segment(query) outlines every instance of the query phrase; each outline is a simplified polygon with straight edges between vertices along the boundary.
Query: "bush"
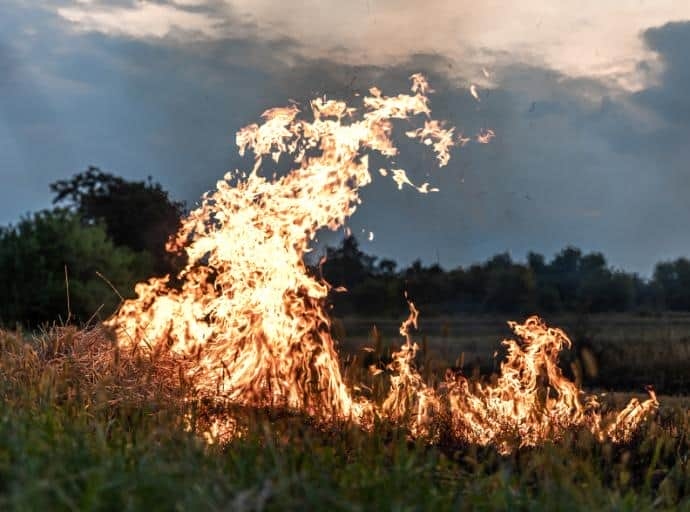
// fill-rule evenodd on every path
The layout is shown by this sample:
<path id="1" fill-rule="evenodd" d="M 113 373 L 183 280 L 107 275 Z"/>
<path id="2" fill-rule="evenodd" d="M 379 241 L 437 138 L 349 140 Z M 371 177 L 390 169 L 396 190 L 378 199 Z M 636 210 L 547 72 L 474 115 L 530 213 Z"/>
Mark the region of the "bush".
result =
<path id="1" fill-rule="evenodd" d="M 101 223 L 85 225 L 77 214 L 61 209 L 51 211 L 43 211 L 23 219 L 15 226 L 0 229 L 0 290 L 4 291 L 0 305 L 0 324 L 12 327 L 19 324 L 32 328 L 46 321 L 62 319 L 67 321 L 68 309 L 65 268 L 68 276 L 71 320 L 86 322 L 93 316 L 105 317 L 114 312 L 121 299 L 98 274 L 104 275 L 121 294 L 130 296 L 135 282 L 150 275 L 152 269 L 151 258 L 148 254 L 135 252 L 127 248 L 114 246 Z"/>

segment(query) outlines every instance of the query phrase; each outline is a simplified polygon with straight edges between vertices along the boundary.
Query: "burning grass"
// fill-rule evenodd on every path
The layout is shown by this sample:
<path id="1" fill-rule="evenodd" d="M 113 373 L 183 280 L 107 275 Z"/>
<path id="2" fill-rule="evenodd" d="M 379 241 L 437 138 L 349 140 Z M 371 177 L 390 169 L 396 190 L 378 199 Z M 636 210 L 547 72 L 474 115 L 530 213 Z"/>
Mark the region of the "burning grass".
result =
<path id="1" fill-rule="evenodd" d="M 318 425 L 309 416 L 272 409 L 244 409 L 190 395 L 191 383 L 180 377 L 181 360 L 151 358 L 116 348 L 106 330 L 61 328 L 27 339 L 12 333 L 0 333 L 0 507 L 9 510 L 170 510 L 174 509 L 293 510 L 333 508 L 340 510 L 375 510 L 401 508 L 445 510 L 504 509 L 560 509 L 635 510 L 690 507 L 687 496 L 690 484 L 687 405 L 664 409 L 624 444 L 603 443 L 586 429 L 569 430 L 558 442 L 501 454 L 494 448 L 440 440 L 434 445 L 409 439 L 409 431 L 386 422 L 377 423 L 369 433 L 349 424 Z M 224 443 L 207 443 L 212 420 L 228 416 L 240 420 L 246 434 Z"/>
<path id="2" fill-rule="evenodd" d="M 467 142 L 454 128 L 432 119 L 428 95 L 433 92 L 423 75 L 411 75 L 411 93 L 387 96 L 373 86 L 358 109 L 342 101 L 316 97 L 305 115 L 294 105 L 266 110 L 262 123 L 241 128 L 236 137 L 240 155 L 251 149 L 256 159 L 251 173 L 229 173 L 188 217 L 170 243 L 170 250 L 184 251 L 188 261 L 173 285 L 168 275 L 136 285 L 137 298 L 125 302 L 108 324 L 115 329 L 119 347 L 157 355 L 165 352 L 190 363 L 183 371 L 198 393 L 242 407 L 284 409 L 304 414 L 320 424 L 350 422 L 368 431 L 380 420 L 408 429 L 412 437 L 432 442 L 447 434 L 457 441 L 496 446 L 502 453 L 562 437 L 570 429 L 585 427 L 602 440 L 626 441 L 658 404 L 652 391 L 645 402 L 632 401 L 614 418 L 603 424 L 596 397 L 584 395 L 576 385 L 563 376 L 558 366 L 559 351 L 571 342 L 561 330 L 549 327 L 536 317 L 510 325 L 521 341 L 506 340 L 508 357 L 495 384 L 470 383 L 462 374 L 449 372 L 438 386 L 426 383 L 414 363 L 417 348 L 408 331 L 417 324 L 417 310 L 410 300 L 410 316 L 399 330 L 406 340 L 387 367 L 387 395 L 380 401 L 365 394 L 366 382 L 345 382 L 326 306 L 330 285 L 311 272 L 304 261 L 321 229 L 342 229 L 361 201 L 359 191 L 373 180 L 368 164 L 371 152 L 390 159 L 399 154 L 392 135 L 395 120 L 413 121 L 424 115 L 424 127 L 404 134 L 433 149 L 440 166 L 448 164 L 451 147 Z M 390 174 L 399 187 L 410 186 L 422 193 L 435 191 L 426 183 L 414 186 L 403 169 L 379 170 L 384 177 Z M 264 177 L 264 160 L 282 161 L 295 166 L 283 176 Z M 234 420 L 212 430 L 232 437 Z M 479 134 L 477 143 L 489 142 Z M 383 368 L 372 368 L 373 373 L 383 373 Z"/>

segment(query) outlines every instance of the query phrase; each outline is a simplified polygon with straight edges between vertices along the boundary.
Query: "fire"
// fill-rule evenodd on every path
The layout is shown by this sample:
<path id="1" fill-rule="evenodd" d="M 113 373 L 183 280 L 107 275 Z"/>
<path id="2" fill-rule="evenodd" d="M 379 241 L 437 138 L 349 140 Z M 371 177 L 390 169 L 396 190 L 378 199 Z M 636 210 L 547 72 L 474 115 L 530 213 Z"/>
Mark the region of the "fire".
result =
<path id="1" fill-rule="evenodd" d="M 412 435 L 436 440 L 441 424 L 457 440 L 493 446 L 506 453 L 517 446 L 532 446 L 574 427 L 587 427 L 603 439 L 626 440 L 657 403 L 653 395 L 644 403 L 632 402 L 609 426 L 603 426 L 595 397 L 581 398 L 582 392 L 562 375 L 557 363 L 558 352 L 571 342 L 561 330 L 549 328 L 535 316 L 523 324 L 510 323 L 522 342 L 506 341 L 508 357 L 495 384 L 482 385 L 450 372 L 441 386 L 428 386 L 415 367 L 416 344 L 411 340 L 410 329 L 416 325 L 418 312 L 410 301 L 411 314 L 400 329 L 406 341 L 382 377 L 390 380 L 388 396 L 381 402 L 357 394 L 345 383 L 325 307 L 329 284 L 311 274 L 304 260 L 319 229 L 341 229 L 360 203 L 359 190 L 371 182 L 367 155 L 374 151 L 391 158 L 398 153 L 392 138 L 393 120 L 425 116 L 423 127 L 405 133 L 432 148 L 441 167 L 449 162 L 451 146 L 467 144 L 468 139 L 430 118 L 428 94 L 432 91 L 423 75 L 412 75 L 411 94 L 387 96 L 373 86 L 360 111 L 341 101 L 318 97 L 309 104 L 310 120 L 294 105 L 265 111 L 262 123 L 241 128 L 236 137 L 240 155 L 252 150 L 256 162 L 250 173 L 228 173 L 188 216 L 168 248 L 185 252 L 189 261 L 176 280 L 156 277 L 136 286 L 137 299 L 126 301 L 109 324 L 116 328 L 119 345 L 146 351 L 168 350 L 193 362 L 189 371 L 200 392 L 248 407 L 282 407 L 308 414 L 320 421 L 348 420 L 369 429 L 376 417 L 408 426 Z M 265 177 L 261 172 L 266 158 L 276 162 L 290 158 L 296 166 L 284 176 Z M 424 193 L 436 191 L 427 184 L 414 185 L 403 169 L 379 169 L 380 174 Z M 489 129 L 476 136 L 478 143 L 488 143 L 495 133 Z"/>
<path id="2" fill-rule="evenodd" d="M 571 347 L 571 341 L 562 330 L 549 327 L 537 316 L 529 317 L 524 324 L 509 322 L 511 328 L 521 341 L 504 340 L 507 356 L 494 383 L 485 385 L 479 382 L 470 382 L 465 376 L 448 373 L 445 382 L 437 390 L 427 386 L 412 366 L 418 346 L 410 339 L 409 326 L 416 326 L 418 311 L 410 302 L 411 314 L 400 330 L 406 341 L 400 351 L 393 355 L 393 362 L 389 368 L 397 373 L 392 378 L 391 392 L 383 406 L 384 412 L 397 419 L 407 416 L 412 433 L 436 436 L 430 428 L 435 417 L 447 419 L 440 424 L 449 427 L 451 436 L 458 440 L 483 445 L 494 445 L 501 453 L 508 453 L 517 446 L 535 446 L 547 439 L 558 440 L 567 431 L 574 428 L 587 428 L 602 440 L 608 438 L 618 443 L 629 440 L 641 423 L 659 405 L 654 392 L 650 390 L 650 398 L 643 402 L 634 399 L 607 425 L 603 420 L 596 395 L 587 395 L 563 375 L 558 365 L 558 356 L 563 347 Z"/>

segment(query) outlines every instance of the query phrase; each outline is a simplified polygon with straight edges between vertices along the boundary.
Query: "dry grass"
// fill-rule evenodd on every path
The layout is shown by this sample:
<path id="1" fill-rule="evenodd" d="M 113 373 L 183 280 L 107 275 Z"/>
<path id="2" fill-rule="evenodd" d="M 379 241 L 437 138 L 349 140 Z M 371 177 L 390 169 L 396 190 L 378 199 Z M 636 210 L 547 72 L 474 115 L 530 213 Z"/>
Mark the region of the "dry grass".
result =
<path id="1" fill-rule="evenodd" d="M 120 404 L 132 406 L 161 403 L 170 404 L 178 403 L 189 394 L 193 386 L 187 377 L 185 369 L 189 362 L 163 351 L 145 354 L 119 348 L 111 332 L 102 326 L 81 330 L 73 326 L 62 327 L 52 327 L 37 334 L 28 340 L 19 333 L 0 331 L 0 371 L 3 381 L 6 400 L 11 401 L 22 394 L 16 391 L 35 386 L 37 391 L 50 390 L 56 400 L 68 401 L 76 398 L 88 408 L 99 407 L 113 407 Z"/>
<path id="2" fill-rule="evenodd" d="M 409 442 L 405 433 L 380 425 L 370 434 L 342 425 L 329 429 L 317 428 L 303 417 L 277 412 L 240 411 L 248 434 L 225 445 L 206 445 L 203 434 L 212 419 L 230 411 L 193 394 L 193 383 L 184 377 L 188 362 L 161 352 L 149 356 L 117 349 L 108 331 L 99 327 L 81 331 L 72 327 L 52 328 L 29 339 L 12 332 L 0 332 L 0 510 L 294 510 L 317 509 L 350 510 L 627 510 L 690 509 L 689 420 L 686 401 L 662 402 L 662 413 L 628 445 L 601 444 L 585 432 L 574 432 L 559 443 L 502 456 L 490 448 L 471 446 L 433 446 Z M 612 406 L 621 404 L 630 396 L 616 393 L 607 396 Z M 350 357 L 349 374 L 354 379 L 360 365 Z M 384 355 L 386 339 L 380 339 L 380 355 Z"/>

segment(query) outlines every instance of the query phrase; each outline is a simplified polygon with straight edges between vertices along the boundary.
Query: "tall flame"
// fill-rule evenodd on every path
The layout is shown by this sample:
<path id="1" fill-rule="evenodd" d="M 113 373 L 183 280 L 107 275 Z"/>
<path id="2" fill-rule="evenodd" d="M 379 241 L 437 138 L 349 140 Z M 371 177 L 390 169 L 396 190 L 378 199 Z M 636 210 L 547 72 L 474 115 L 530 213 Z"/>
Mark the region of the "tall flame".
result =
<path id="1" fill-rule="evenodd" d="M 354 394 L 345 384 L 324 304 L 330 285 L 311 274 L 303 259 L 320 228 L 341 228 L 360 203 L 359 190 L 371 182 L 367 155 L 373 151 L 392 158 L 398 151 L 392 139 L 393 120 L 425 115 L 424 127 L 405 133 L 431 147 L 441 167 L 448 164 L 450 147 L 469 141 L 430 117 L 429 86 L 422 74 L 411 75 L 411 93 L 388 97 L 373 86 L 361 112 L 342 101 L 318 98 L 310 102 L 311 121 L 306 120 L 296 105 L 264 111 L 262 123 L 241 128 L 236 137 L 240 155 L 251 149 L 256 161 L 251 173 L 228 173 L 189 215 L 169 245 L 170 250 L 184 250 L 189 261 L 174 283 L 169 277 L 153 278 L 136 286 L 137 299 L 127 301 L 109 323 L 116 328 L 120 345 L 146 350 L 169 350 L 195 361 L 189 370 L 201 392 L 223 397 L 239 405 L 285 407 L 303 412 L 320 420 L 348 419 L 367 429 L 376 417 L 407 425 L 413 435 L 435 438 L 442 419 L 456 439 L 482 444 L 494 444 L 503 452 L 520 445 L 534 445 L 573 426 L 585 426 L 601 436 L 624 441 L 645 415 L 656 407 L 656 398 L 630 404 L 609 427 L 602 427 L 595 396 L 582 401 L 579 389 L 562 375 L 557 363 L 558 351 L 570 343 L 563 331 L 548 328 L 536 317 L 511 326 L 523 342 L 507 341 L 508 357 L 495 384 L 483 385 L 450 373 L 440 387 L 428 386 L 413 364 L 417 349 L 408 332 L 417 322 L 417 310 L 411 302 L 411 314 L 400 330 L 406 341 L 389 366 L 390 392 L 382 404 Z M 266 157 L 276 162 L 287 156 L 295 162 L 295 168 L 282 177 L 267 178 L 260 173 Z M 424 193 L 434 191 L 427 183 L 414 186 L 403 169 L 379 170 L 382 176 L 390 175 L 401 188 L 405 183 Z M 477 142 L 487 143 L 495 133 L 490 129 L 477 135 Z"/>

